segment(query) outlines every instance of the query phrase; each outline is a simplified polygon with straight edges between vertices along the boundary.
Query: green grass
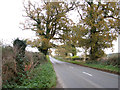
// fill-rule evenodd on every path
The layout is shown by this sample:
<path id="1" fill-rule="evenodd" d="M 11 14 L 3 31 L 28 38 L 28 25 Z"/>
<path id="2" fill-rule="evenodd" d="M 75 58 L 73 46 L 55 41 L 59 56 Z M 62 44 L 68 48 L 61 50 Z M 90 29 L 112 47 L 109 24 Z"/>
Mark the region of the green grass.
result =
<path id="1" fill-rule="evenodd" d="M 109 65 L 104 65 L 97 63 L 86 63 L 82 61 L 77 62 L 79 61 L 71 61 L 65 60 L 58 58 L 56 58 L 56 59 L 67 62 L 71 63 L 85 66 L 99 69 L 106 70 L 113 72 L 119 73 L 117 72 L 119 72 L 119 68 L 117 66 Z"/>
<path id="2" fill-rule="evenodd" d="M 73 59 L 77 58 L 81 58 L 78 56 L 72 56 L 71 58 Z"/>
<path id="3" fill-rule="evenodd" d="M 84 64 L 84 65 L 95 68 L 106 70 L 117 72 L 119 71 L 119 68 L 117 66 L 109 65 L 96 64 Z"/>
<path id="4" fill-rule="evenodd" d="M 56 86 L 56 75 L 52 65 L 49 59 L 49 57 L 47 56 L 47 62 L 45 62 L 44 64 L 40 64 L 37 68 L 35 68 L 30 72 L 29 77 L 30 77 L 30 79 L 25 79 L 23 82 L 22 85 L 19 86 L 19 85 L 14 84 L 14 85 L 10 86 L 7 87 L 8 88 L 14 87 L 14 88 L 52 88 L 52 87 Z M 3 88 L 6 88 L 6 87 L 3 87 Z"/>

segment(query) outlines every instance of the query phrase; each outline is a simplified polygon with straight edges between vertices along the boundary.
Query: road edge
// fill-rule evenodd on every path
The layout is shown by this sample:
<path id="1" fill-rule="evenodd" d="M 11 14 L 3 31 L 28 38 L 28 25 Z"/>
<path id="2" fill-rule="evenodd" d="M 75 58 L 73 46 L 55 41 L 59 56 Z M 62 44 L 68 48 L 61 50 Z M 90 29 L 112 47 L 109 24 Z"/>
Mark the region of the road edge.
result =
<path id="1" fill-rule="evenodd" d="M 69 63 L 81 66 L 91 68 L 97 70 L 106 72 L 111 73 L 116 75 L 120 75 L 120 72 L 117 72 L 109 70 L 102 69 L 98 68 L 92 67 L 85 65 L 75 63 L 69 62 L 63 60 L 57 59 L 57 60 Z"/>

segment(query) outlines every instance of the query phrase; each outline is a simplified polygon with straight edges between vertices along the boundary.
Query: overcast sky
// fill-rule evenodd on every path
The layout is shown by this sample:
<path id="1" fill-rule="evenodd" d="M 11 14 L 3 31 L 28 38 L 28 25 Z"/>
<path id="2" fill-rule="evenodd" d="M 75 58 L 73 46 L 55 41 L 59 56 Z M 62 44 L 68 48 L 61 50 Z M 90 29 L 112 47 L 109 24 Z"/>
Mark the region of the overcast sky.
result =
<path id="1" fill-rule="evenodd" d="M 20 26 L 20 24 L 19 23 L 24 21 L 24 18 L 22 17 L 23 11 L 23 3 L 22 5 L 23 0 L 0 0 L 0 41 L 3 41 L 4 44 L 12 45 L 13 40 L 17 38 L 24 39 L 34 39 L 35 37 L 35 32 L 28 30 L 24 30 L 24 31 L 19 28 Z M 118 40 L 113 42 L 114 44 L 114 51 L 112 52 L 111 49 L 106 49 L 106 51 L 104 51 L 108 54 L 111 53 L 115 53 L 118 52 Z M 73 13 L 72 12 L 70 18 L 74 20 L 78 20 L 76 18 L 77 15 Z M 29 50 L 33 50 L 36 51 L 36 49 L 30 49 L 29 47 Z"/>

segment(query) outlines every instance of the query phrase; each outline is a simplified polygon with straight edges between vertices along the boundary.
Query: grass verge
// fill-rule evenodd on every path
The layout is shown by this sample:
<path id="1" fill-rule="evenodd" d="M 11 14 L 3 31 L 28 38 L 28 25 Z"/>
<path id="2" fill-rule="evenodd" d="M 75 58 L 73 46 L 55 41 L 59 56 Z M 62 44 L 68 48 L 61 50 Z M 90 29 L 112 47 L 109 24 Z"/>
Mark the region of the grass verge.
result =
<path id="1" fill-rule="evenodd" d="M 105 65 L 94 63 L 86 63 L 82 61 L 80 62 L 76 61 L 72 61 L 64 60 L 60 58 L 55 58 L 61 61 L 67 62 L 79 65 L 92 68 L 95 69 L 104 71 L 116 74 L 119 74 L 120 76 L 119 67 L 117 66 L 109 65 Z"/>
<path id="2" fill-rule="evenodd" d="M 42 64 L 41 64 L 35 68 L 30 72 L 28 77 L 30 78 L 28 79 L 29 78 L 25 79 L 24 79 L 22 84 L 20 86 L 16 84 L 7 86 L 8 87 L 3 86 L 3 88 L 51 88 L 55 86 L 56 86 L 56 74 L 50 61 L 48 55 L 47 57 L 47 61 Z"/>

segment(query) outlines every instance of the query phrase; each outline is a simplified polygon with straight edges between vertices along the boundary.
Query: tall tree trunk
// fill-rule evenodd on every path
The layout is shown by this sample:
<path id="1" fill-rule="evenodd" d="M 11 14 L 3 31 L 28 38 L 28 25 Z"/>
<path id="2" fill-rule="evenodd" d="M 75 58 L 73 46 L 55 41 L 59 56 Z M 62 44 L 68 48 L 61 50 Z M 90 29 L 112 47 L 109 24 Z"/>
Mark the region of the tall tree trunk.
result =
<path id="1" fill-rule="evenodd" d="M 38 47 L 38 50 L 44 54 L 45 55 L 47 55 L 48 51 L 49 47 L 50 49 L 49 42 L 50 41 L 47 37 L 46 35 L 43 42 L 42 40 L 42 45 Z"/>
<path id="2" fill-rule="evenodd" d="M 48 48 L 37 47 L 39 48 L 37 49 L 45 55 L 47 55 L 48 51 Z"/>
<path id="3" fill-rule="evenodd" d="M 75 56 L 77 52 L 76 53 L 76 49 L 75 45 L 72 44 L 71 47 L 72 45 L 72 56 Z"/>
<path id="4" fill-rule="evenodd" d="M 90 43 L 93 43 L 94 41 L 95 45 L 93 44 L 91 45 L 90 52 L 90 60 L 95 60 L 95 54 L 96 50 L 95 52 L 96 48 L 96 43 L 95 39 L 96 27 L 93 26 L 90 31 L 90 36 L 91 34 L 90 39 L 91 39 Z M 94 20 L 93 23 L 95 23 Z"/>

